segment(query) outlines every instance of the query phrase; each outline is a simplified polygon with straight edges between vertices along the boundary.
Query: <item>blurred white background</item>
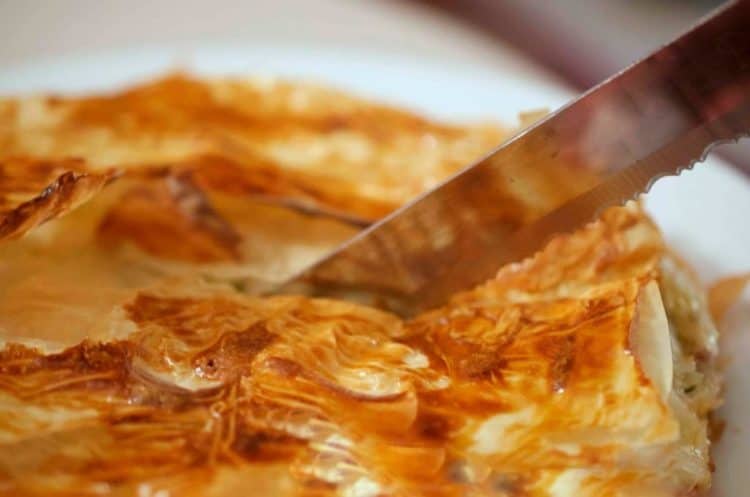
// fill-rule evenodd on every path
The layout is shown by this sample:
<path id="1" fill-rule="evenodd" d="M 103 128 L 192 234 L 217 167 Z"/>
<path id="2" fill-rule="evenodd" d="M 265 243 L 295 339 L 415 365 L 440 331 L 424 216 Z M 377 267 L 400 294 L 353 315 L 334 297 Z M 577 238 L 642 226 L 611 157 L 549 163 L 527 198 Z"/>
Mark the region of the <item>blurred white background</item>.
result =
<path id="1" fill-rule="evenodd" d="M 31 63 L 41 58 L 151 46 L 189 48 L 213 43 L 302 45 L 350 48 L 431 58 L 449 63 L 454 60 L 486 64 L 505 70 L 534 70 L 531 64 L 498 48 L 496 41 L 467 24 L 456 21 L 441 12 L 416 3 L 382 0 L 154 0 L 0 0 L 0 67 Z"/>

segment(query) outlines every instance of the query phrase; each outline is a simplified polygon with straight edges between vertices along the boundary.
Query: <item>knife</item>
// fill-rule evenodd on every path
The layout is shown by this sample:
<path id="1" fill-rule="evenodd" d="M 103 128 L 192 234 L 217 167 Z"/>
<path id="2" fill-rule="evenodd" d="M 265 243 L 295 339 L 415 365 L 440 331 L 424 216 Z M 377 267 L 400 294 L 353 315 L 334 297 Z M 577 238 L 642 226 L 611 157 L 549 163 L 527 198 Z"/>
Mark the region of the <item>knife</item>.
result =
<path id="1" fill-rule="evenodd" d="M 355 236 L 335 251 L 276 289 L 274 293 L 297 294 L 342 298 L 379 306 L 406 317 L 444 303 L 452 294 L 493 278 L 500 267 L 534 254 L 555 234 L 573 231 L 594 219 L 605 208 L 623 203 L 647 191 L 658 177 L 677 174 L 704 158 L 713 144 L 734 140 L 750 132 L 750 0 L 741 0 L 728 3 L 677 39 L 583 94 L 580 98 L 501 145 L 490 154 Z"/>

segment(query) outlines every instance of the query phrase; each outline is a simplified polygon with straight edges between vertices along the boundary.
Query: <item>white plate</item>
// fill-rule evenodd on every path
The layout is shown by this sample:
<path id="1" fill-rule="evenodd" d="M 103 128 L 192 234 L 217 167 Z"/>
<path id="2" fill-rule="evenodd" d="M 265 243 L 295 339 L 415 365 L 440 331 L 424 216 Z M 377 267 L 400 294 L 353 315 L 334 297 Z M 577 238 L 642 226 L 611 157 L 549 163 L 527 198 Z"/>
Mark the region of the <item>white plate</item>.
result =
<path id="1" fill-rule="evenodd" d="M 171 69 L 186 69 L 200 74 L 215 75 L 268 74 L 326 82 L 357 93 L 408 107 L 435 117 L 460 120 L 494 119 L 513 124 L 518 111 L 542 108 L 556 109 L 572 96 L 569 92 L 553 83 L 471 67 L 446 66 L 418 59 L 357 51 L 312 49 L 308 47 L 254 46 L 216 46 L 186 51 L 158 49 L 99 54 L 46 61 L 34 61 L 22 66 L 0 70 L 0 94 L 36 91 L 75 92 L 108 89 L 141 80 Z M 707 283 L 718 277 L 750 271 L 750 181 L 717 159 L 709 158 L 706 163 L 678 178 L 666 178 L 657 183 L 648 199 L 648 207 L 674 247 L 693 263 Z M 720 497 L 742 497 L 750 486 L 750 405 L 750 379 L 743 366 L 750 366 L 750 335 L 744 323 L 750 323 L 750 297 L 746 294 L 742 303 L 735 307 L 725 321 L 723 347 L 730 360 L 727 373 L 726 403 L 720 415 L 728 423 L 724 435 L 715 452 L 717 467 L 714 496 Z"/>

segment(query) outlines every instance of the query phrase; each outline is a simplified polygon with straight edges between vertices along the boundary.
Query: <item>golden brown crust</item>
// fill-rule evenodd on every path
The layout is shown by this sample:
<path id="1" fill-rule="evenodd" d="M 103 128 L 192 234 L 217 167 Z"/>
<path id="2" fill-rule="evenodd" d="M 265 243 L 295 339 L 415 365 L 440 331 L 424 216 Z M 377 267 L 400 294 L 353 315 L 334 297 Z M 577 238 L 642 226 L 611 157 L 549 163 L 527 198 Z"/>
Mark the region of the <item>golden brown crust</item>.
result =
<path id="1" fill-rule="evenodd" d="M 240 259 L 239 246 L 242 238 L 232 227 L 213 207 L 208 199 L 187 174 L 171 174 L 138 183 L 123 194 L 101 221 L 98 228 L 98 237 L 102 243 L 111 245 L 131 241 L 147 253 L 164 258 L 198 263 Z"/>
<path id="2" fill-rule="evenodd" d="M 666 265 L 665 247 L 654 225 L 637 205 L 614 209 L 576 234 L 558 237 L 532 259 L 504 267 L 495 278 L 408 322 L 371 308 L 336 301 L 288 297 L 253 298 L 220 283 L 284 277 L 494 145 L 501 130 L 447 126 L 312 86 L 262 82 L 200 81 L 177 75 L 113 95 L 82 99 L 42 98 L 0 102 L 0 136 L 6 167 L 0 171 L 0 212 L 33 212 L 12 233 L 27 236 L 0 246 L 0 495 L 76 495 L 223 496 L 242 495 L 375 497 L 498 495 L 518 497 L 621 497 L 644 494 L 669 497 L 704 488 L 710 479 L 705 416 L 716 404 L 717 389 L 686 390 L 698 373 L 710 378 L 714 349 L 682 346 L 667 324 L 691 321 L 680 303 L 693 294 Z M 502 208 L 517 218 L 534 217 L 541 203 L 566 187 L 565 178 L 542 178 L 528 171 L 530 191 L 504 191 Z M 674 335 L 685 362 L 673 374 L 668 340 Z M 689 335 L 699 342 L 716 332 L 696 323 Z M 112 165 L 121 173 L 102 195 L 94 195 L 110 178 Z M 35 201 L 38 193 L 61 179 L 61 186 Z M 58 218 L 31 230 L 50 216 Z"/>
<path id="3" fill-rule="evenodd" d="M 82 160 L 39 160 L 24 158 L 8 158 L 0 162 L 0 242 L 20 237 L 26 232 L 47 221 L 63 215 L 82 204 L 97 193 L 117 175 L 114 171 L 88 172 Z"/>
<path id="4" fill-rule="evenodd" d="M 364 487 L 379 495 L 421 495 L 454 496 L 501 487 L 510 495 L 543 496 L 556 484 L 561 495 L 624 495 L 636 488 L 650 488 L 657 495 L 671 495 L 699 484 L 703 475 L 696 472 L 665 480 L 679 466 L 682 443 L 671 405 L 653 385 L 631 350 L 632 327 L 644 289 L 655 280 L 662 247 L 657 231 L 638 209 L 609 210 L 603 220 L 574 235 L 560 237 L 533 259 L 502 270 L 497 278 L 444 306 L 406 323 L 379 311 L 341 302 L 290 297 L 255 299 L 224 290 L 181 283 L 135 293 L 111 313 L 105 328 L 124 330 L 104 343 L 85 342 L 51 355 L 13 344 L 0 353 L 0 393 L 7 409 L 29 413 L 2 429 L 2 451 L 17 458 L 0 458 L 6 486 L 23 495 L 49 494 L 53 489 L 79 492 L 98 481 L 115 493 L 135 491 L 144 484 L 179 495 L 235 495 L 226 479 L 245 474 L 255 485 L 271 487 L 275 495 L 353 495 Z M 70 454 L 66 436 L 83 440 L 91 452 Z M 57 468 L 47 477 L 39 477 L 40 467 Z"/>
<path id="5" fill-rule="evenodd" d="M 0 174 L 0 240 L 19 237 L 45 221 L 67 213 L 86 200 L 94 200 L 99 225 L 80 235 L 87 239 L 97 237 L 107 253 L 137 249 L 144 264 L 188 270 L 235 281 L 282 280 L 321 256 L 357 231 L 479 156 L 506 136 L 504 131 L 492 126 L 462 127 L 439 124 L 402 111 L 364 101 L 312 85 L 263 80 L 225 80 L 203 81 L 180 74 L 174 75 L 114 94 L 82 98 L 40 97 L 0 100 L 0 160 L 13 174 Z M 94 195 L 114 177 L 115 168 L 118 179 L 105 196 Z M 177 194 L 175 189 L 190 190 L 189 198 Z M 289 249 L 275 249 L 280 242 Z"/>
<path id="6" fill-rule="evenodd" d="M 126 169 L 189 163 L 187 167 L 200 170 L 203 185 L 233 194 L 281 197 L 307 207 L 336 212 L 371 222 L 477 157 L 501 140 L 505 133 L 494 127 L 464 128 L 439 124 L 386 106 L 371 104 L 337 92 L 310 85 L 295 85 L 272 81 L 200 81 L 179 73 L 160 80 L 108 96 L 81 98 L 34 98 L 0 101 L 0 127 L 1 159 L 12 156 L 56 160 L 71 157 L 84 157 L 94 171 L 114 165 Z"/>

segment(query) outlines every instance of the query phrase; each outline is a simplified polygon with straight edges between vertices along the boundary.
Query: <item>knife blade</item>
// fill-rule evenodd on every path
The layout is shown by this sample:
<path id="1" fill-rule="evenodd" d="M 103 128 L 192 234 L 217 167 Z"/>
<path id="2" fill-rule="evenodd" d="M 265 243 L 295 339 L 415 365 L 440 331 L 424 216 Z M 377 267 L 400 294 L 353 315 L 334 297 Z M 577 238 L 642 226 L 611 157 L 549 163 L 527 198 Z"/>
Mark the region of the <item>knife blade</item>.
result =
<path id="1" fill-rule="evenodd" d="M 580 98 L 509 140 L 482 159 L 357 235 L 326 257 L 276 289 L 276 293 L 337 297 L 379 306 L 405 316 L 442 304 L 454 293 L 488 280 L 505 264 L 533 255 L 555 234 L 572 231 L 593 220 L 606 207 L 618 205 L 643 193 L 661 176 L 678 174 L 704 158 L 713 144 L 736 140 L 750 131 L 750 0 L 737 0 L 717 10 L 680 37 L 583 94 Z M 517 202 L 526 195 L 529 201 L 519 207 Z"/>

